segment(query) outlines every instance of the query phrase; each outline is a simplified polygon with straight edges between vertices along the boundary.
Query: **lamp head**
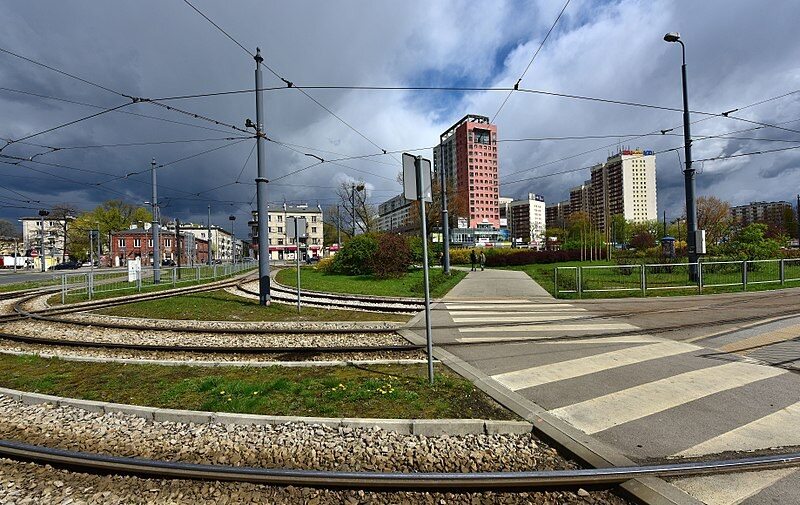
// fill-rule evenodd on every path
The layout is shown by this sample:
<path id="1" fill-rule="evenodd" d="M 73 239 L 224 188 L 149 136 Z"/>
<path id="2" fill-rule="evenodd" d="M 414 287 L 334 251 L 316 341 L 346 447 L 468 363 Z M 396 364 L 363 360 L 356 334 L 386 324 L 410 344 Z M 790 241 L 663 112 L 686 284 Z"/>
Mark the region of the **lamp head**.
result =
<path id="1" fill-rule="evenodd" d="M 49 211 L 42 209 L 43 210 L 39 210 L 38 214 L 43 217 L 49 215 Z"/>
<path id="2" fill-rule="evenodd" d="M 670 32 L 664 35 L 664 40 L 668 42 L 678 42 L 680 39 L 680 34 L 677 32 Z"/>
<path id="3" fill-rule="evenodd" d="M 361 191 L 365 189 L 365 188 L 364 184 L 360 184 L 356 186 L 356 190 L 359 191 Z"/>

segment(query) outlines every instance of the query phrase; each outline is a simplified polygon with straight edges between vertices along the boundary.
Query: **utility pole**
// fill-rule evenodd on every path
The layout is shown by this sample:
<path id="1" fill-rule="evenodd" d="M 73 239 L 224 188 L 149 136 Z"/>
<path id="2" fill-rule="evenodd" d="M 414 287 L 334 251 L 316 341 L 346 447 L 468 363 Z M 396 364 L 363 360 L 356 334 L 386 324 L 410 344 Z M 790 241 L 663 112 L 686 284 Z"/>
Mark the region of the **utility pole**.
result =
<path id="1" fill-rule="evenodd" d="M 800 248 L 800 194 L 798 194 L 797 197 L 797 230 L 798 248 Z"/>
<path id="2" fill-rule="evenodd" d="M 352 221 L 352 231 L 351 238 L 354 238 L 356 233 L 356 225 L 355 202 L 355 184 L 351 184 L 351 199 Z"/>
<path id="3" fill-rule="evenodd" d="M 45 238 L 44 217 L 49 215 L 49 211 L 43 209 L 39 211 L 40 218 L 41 236 L 41 271 L 44 272 L 46 271 L 46 265 L 45 242 Z"/>
<path id="4" fill-rule="evenodd" d="M 212 263 L 211 254 L 212 250 L 211 245 L 211 207 L 212 206 L 208 205 L 207 231 L 208 231 L 207 238 L 208 236 L 207 248 L 208 246 L 207 263 L 210 266 Z"/>
<path id="5" fill-rule="evenodd" d="M 432 339 L 430 307 L 429 272 L 428 257 L 425 203 L 422 172 L 422 160 L 421 156 L 416 156 L 414 160 L 416 176 L 416 196 L 420 207 L 420 211 L 423 251 L 423 270 L 425 298 L 426 340 L 427 344 L 428 366 L 428 373 L 429 383 L 433 385 L 434 379 L 434 374 L 432 356 Z"/>
<path id="6" fill-rule="evenodd" d="M 450 274 L 450 252 L 449 247 L 450 243 L 449 236 L 449 225 L 446 188 L 446 181 L 444 168 L 439 166 L 440 178 L 441 204 L 441 216 L 443 239 L 443 268 L 445 276 Z"/>
<path id="7" fill-rule="evenodd" d="M 257 223 L 259 262 L 259 305 L 268 305 L 270 300 L 269 250 L 267 186 L 268 180 L 266 176 L 264 132 L 262 76 L 261 65 L 263 61 L 260 52 L 260 48 L 257 48 L 254 58 L 256 63 L 255 76 L 256 121 L 257 175 L 256 181 L 257 204 Z"/>
<path id="8" fill-rule="evenodd" d="M 236 217 L 235 215 L 229 215 L 229 219 L 231 222 L 231 245 L 232 263 L 235 267 L 236 261 L 236 245 L 234 228 L 234 224 Z"/>
<path id="9" fill-rule="evenodd" d="M 152 251 L 153 255 L 153 283 L 156 284 L 160 283 L 160 263 L 159 224 L 159 218 L 157 194 L 156 165 L 154 157 L 151 161 L 152 198 L 153 219 L 152 224 L 152 229 L 153 247 Z"/>

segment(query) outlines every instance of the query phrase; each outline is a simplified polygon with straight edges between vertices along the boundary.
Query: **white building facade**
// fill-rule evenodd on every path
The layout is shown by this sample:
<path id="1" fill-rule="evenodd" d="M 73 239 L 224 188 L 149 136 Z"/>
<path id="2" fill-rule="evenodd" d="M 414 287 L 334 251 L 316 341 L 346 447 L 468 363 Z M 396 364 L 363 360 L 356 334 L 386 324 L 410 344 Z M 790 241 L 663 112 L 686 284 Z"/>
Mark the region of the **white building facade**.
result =
<path id="1" fill-rule="evenodd" d="M 298 248 L 294 237 L 289 235 L 287 223 L 294 217 L 305 218 L 307 226 L 306 233 L 307 238 L 300 241 L 301 258 L 310 257 L 322 257 L 324 245 L 323 220 L 323 212 L 320 206 L 310 206 L 306 204 L 292 205 L 285 204 L 283 205 L 270 205 L 268 209 L 268 237 L 270 260 L 295 260 Z M 258 211 L 252 211 L 252 220 L 248 223 L 251 227 L 252 249 L 257 252 L 258 244 Z"/>
<path id="2" fill-rule="evenodd" d="M 543 196 L 533 193 L 529 193 L 526 198 L 510 202 L 511 218 L 511 237 L 519 243 L 526 244 L 529 248 L 543 249 L 545 244 L 545 231 L 546 227 L 545 214 L 545 201 Z"/>

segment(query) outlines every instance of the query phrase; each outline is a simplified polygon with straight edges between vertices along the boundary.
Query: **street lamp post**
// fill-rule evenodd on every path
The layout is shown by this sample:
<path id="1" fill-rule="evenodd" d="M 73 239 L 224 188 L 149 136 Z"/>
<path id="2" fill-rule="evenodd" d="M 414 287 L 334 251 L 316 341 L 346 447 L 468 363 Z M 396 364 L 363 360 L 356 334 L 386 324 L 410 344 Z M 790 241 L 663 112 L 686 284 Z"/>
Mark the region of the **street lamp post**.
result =
<path id="1" fill-rule="evenodd" d="M 45 242 L 45 238 L 44 217 L 49 215 L 49 211 L 42 209 L 38 212 L 40 217 L 41 237 L 41 249 L 40 253 L 41 259 L 41 271 L 45 273 L 46 267 Z"/>
<path id="2" fill-rule="evenodd" d="M 230 214 L 229 219 L 231 222 L 231 244 L 232 264 L 235 265 L 236 263 L 236 246 L 235 242 L 234 223 L 236 219 L 236 216 Z"/>
<path id="3" fill-rule="evenodd" d="M 685 49 L 685 45 L 680 39 L 680 34 L 676 32 L 671 32 L 664 35 L 664 40 L 672 43 L 676 42 L 681 45 L 682 55 L 682 68 L 683 122 L 685 161 L 684 176 L 687 219 L 687 252 L 690 265 L 690 279 L 694 281 L 697 277 L 697 263 L 699 256 L 698 245 L 696 240 L 697 230 L 697 216 L 695 196 L 695 171 L 692 166 L 690 123 L 688 101 Z"/>

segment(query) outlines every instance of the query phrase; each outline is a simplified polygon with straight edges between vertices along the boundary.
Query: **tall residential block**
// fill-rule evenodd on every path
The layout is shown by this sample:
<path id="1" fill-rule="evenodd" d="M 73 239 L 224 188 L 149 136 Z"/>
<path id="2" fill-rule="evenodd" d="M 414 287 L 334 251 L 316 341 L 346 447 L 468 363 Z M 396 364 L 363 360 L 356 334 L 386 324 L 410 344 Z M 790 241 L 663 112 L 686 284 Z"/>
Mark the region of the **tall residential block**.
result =
<path id="1" fill-rule="evenodd" d="M 777 201 L 775 202 L 752 202 L 747 205 L 736 206 L 731 208 L 731 214 L 736 225 L 742 227 L 746 226 L 753 223 L 761 223 L 766 224 L 775 230 L 781 231 L 785 233 L 791 233 L 795 231 L 786 229 L 786 224 L 793 221 L 793 208 L 791 203 L 784 201 Z"/>
<path id="2" fill-rule="evenodd" d="M 389 232 L 398 231 L 407 231 L 410 225 L 410 211 L 412 202 L 405 199 L 405 195 L 401 194 L 390 199 L 378 205 L 378 218 L 377 227 L 379 231 Z"/>
<path id="3" fill-rule="evenodd" d="M 460 202 L 450 210 L 459 218 L 464 218 L 470 228 L 484 227 L 488 225 L 495 229 L 500 228 L 500 221 L 498 201 L 499 195 L 497 139 L 497 127 L 490 123 L 489 117 L 477 115 L 466 115 L 440 135 L 440 144 L 433 149 L 434 176 L 438 179 L 440 171 L 444 171 L 445 177 L 456 190 L 458 198 L 450 198 L 450 202 Z"/>
<path id="4" fill-rule="evenodd" d="M 656 169 L 656 158 L 652 150 L 623 150 L 607 158 L 606 162 L 591 168 L 590 199 L 590 218 L 597 229 L 606 231 L 610 229 L 611 218 L 616 215 L 622 215 L 626 220 L 638 223 L 657 220 Z"/>
<path id="5" fill-rule="evenodd" d="M 515 200 L 511 203 L 511 233 L 514 240 L 526 244 L 531 248 L 542 249 L 544 245 L 545 231 L 545 202 L 544 197 L 530 192 L 525 199 Z"/>
<path id="6" fill-rule="evenodd" d="M 545 220 L 546 228 L 566 228 L 568 218 L 571 212 L 571 203 L 569 200 L 565 200 L 545 207 Z"/>

